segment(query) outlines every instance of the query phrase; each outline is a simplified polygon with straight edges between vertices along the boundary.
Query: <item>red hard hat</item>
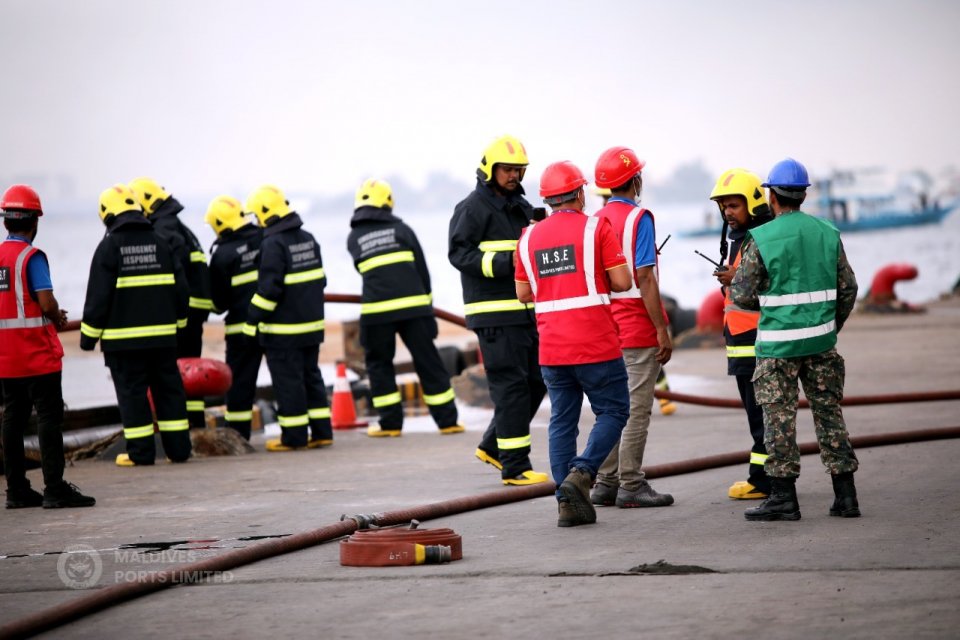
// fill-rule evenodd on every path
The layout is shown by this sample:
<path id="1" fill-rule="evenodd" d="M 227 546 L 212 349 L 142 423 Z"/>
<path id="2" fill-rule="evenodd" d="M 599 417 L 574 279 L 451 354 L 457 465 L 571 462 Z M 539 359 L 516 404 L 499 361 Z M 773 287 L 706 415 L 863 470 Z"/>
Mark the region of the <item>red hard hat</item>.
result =
<path id="1" fill-rule="evenodd" d="M 545 198 L 570 193 L 588 183 L 581 171 L 571 161 L 562 161 L 553 163 L 546 167 L 541 177 L 540 186 L 540 195 Z"/>
<path id="2" fill-rule="evenodd" d="M 35 190 L 28 185 L 16 184 L 8 188 L 4 193 L 0 202 L 0 208 L 9 214 L 4 217 L 18 217 L 8 215 L 13 212 L 30 212 L 30 215 L 43 215 L 41 204 L 39 197 Z"/>
<path id="3" fill-rule="evenodd" d="M 596 164 L 595 171 L 595 183 L 598 188 L 615 188 L 624 184 L 635 175 L 641 172 L 645 165 L 644 161 L 640 160 L 632 149 L 622 146 L 616 146 L 608 149 L 601 154 Z"/>

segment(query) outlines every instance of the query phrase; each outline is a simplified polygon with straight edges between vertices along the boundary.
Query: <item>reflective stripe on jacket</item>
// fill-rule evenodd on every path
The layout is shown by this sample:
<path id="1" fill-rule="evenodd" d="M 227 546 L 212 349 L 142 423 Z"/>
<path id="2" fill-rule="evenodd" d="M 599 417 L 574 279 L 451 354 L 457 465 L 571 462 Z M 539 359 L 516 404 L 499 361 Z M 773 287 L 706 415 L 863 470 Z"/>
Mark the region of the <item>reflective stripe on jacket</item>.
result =
<path id="1" fill-rule="evenodd" d="M 225 233 L 215 242 L 210 264 L 211 296 L 215 313 L 227 312 L 224 321 L 226 335 L 239 335 L 246 320 L 249 303 L 256 291 L 258 274 L 260 248 L 262 241 L 262 229 L 256 225 L 250 224 L 234 231 Z"/>
<path id="2" fill-rule="evenodd" d="M 137 349 L 175 347 L 177 327 L 185 326 L 187 314 L 188 286 L 182 265 L 175 260 L 167 242 L 162 240 L 143 216 L 137 212 L 126 212 L 113 219 L 92 258 L 81 327 L 81 348 L 91 349 L 99 339 L 104 352 Z"/>
<path id="3" fill-rule="evenodd" d="M 244 333 L 260 335 L 260 344 L 266 348 L 298 348 L 322 343 L 324 335 L 324 292 L 326 281 L 319 244 L 312 234 L 302 229 L 302 222 L 297 213 L 291 213 L 265 228 L 261 247 L 257 290 L 249 305 Z"/>
<path id="4" fill-rule="evenodd" d="M 533 209 L 523 196 L 522 187 L 507 197 L 496 192 L 489 184 L 478 180 L 475 190 L 456 206 L 449 225 L 448 244 L 448 257 L 452 265 L 460 272 L 466 322 L 469 329 L 511 325 L 527 325 L 535 322 L 532 304 L 521 303 L 516 297 L 513 258 L 517 240 L 533 218 Z"/>
<path id="5" fill-rule="evenodd" d="M 388 209 L 366 206 L 356 210 L 351 221 L 351 231 L 347 239 L 347 248 L 362 279 L 361 313 L 360 322 L 364 325 L 384 324 L 417 317 L 433 316 L 431 281 L 421 246 L 414 231 Z"/>
<path id="6" fill-rule="evenodd" d="M 194 233 L 178 218 L 184 207 L 176 198 L 170 196 L 159 204 L 156 210 L 148 218 L 158 235 L 169 243 L 174 252 L 176 259 L 180 261 L 187 279 L 189 290 L 189 306 L 193 309 L 212 311 L 214 306 L 211 295 L 211 285 L 210 274 L 204 250 Z"/>

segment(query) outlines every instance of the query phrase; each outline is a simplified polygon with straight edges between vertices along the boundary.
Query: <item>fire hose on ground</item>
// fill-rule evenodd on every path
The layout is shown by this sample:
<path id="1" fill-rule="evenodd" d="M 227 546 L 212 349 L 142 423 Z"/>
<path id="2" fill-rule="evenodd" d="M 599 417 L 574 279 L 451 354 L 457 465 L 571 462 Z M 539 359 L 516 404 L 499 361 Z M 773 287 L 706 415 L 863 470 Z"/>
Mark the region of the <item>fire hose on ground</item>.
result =
<path id="1" fill-rule="evenodd" d="M 875 404 L 938 401 L 960 399 L 960 390 L 955 391 L 943 391 L 852 397 L 843 398 L 842 406 L 851 406 Z M 710 398 L 657 389 L 654 394 L 657 399 L 672 400 L 676 402 L 706 406 L 734 408 L 743 408 L 739 399 Z M 325 302 L 334 303 L 361 304 L 361 296 L 356 294 L 325 293 Z M 434 307 L 434 313 L 436 317 L 461 327 L 466 327 L 466 322 L 463 317 L 448 311 Z M 80 321 L 69 321 L 61 331 L 79 330 Z M 801 399 L 799 406 L 804 409 L 809 406 L 806 399 Z"/>
<path id="2" fill-rule="evenodd" d="M 385 528 L 416 521 L 426 521 L 475 510 L 554 495 L 555 485 L 550 483 L 507 489 L 381 513 L 343 517 L 340 522 L 280 539 L 261 543 L 172 569 L 149 574 L 140 581 L 115 584 L 68 602 L 35 613 L 0 627 L 0 639 L 29 637 L 110 607 L 179 584 L 192 584 L 198 575 L 212 575 L 273 557 L 301 550 L 358 533 L 356 551 L 347 552 L 347 565 L 354 566 L 370 566 L 372 554 L 382 552 L 375 549 L 364 554 L 362 545 L 375 539 L 370 537 L 371 527 Z M 645 467 L 646 476 L 652 479 L 747 463 L 750 458 L 750 451 L 740 451 Z M 862 448 L 956 438 L 960 437 L 960 426 L 931 428 L 850 437 L 855 448 Z M 939 391 L 845 398 L 844 406 L 960 399 L 960 391 Z M 430 538 L 434 563 L 460 557 L 459 537 L 444 528 L 429 533 L 440 538 Z M 655 397 L 704 406 L 736 408 L 743 406 L 739 400 L 712 398 L 658 390 Z M 411 553 L 426 562 L 426 550 L 415 550 L 415 544 L 425 545 L 422 540 L 410 541 L 411 534 L 397 530 L 389 533 Z M 348 294 L 325 294 L 328 302 L 358 303 L 361 297 Z M 463 318 L 436 308 L 437 317 L 465 327 Z M 820 449 L 816 441 L 799 444 L 801 455 L 816 454 Z M 392 562 L 388 559 L 379 565 L 410 564 L 415 562 Z"/>
<path id="3" fill-rule="evenodd" d="M 265 542 L 172 569 L 149 574 L 140 581 L 119 583 L 100 589 L 93 593 L 40 611 L 0 627 L 0 639 L 29 637 L 129 600 L 179 584 L 192 585 L 198 575 L 212 575 L 273 557 L 301 550 L 350 535 L 359 530 L 441 518 L 469 511 L 550 496 L 555 492 L 555 485 L 551 482 L 507 489 L 376 514 L 343 517 L 340 522 L 280 539 Z M 652 479 L 747 463 L 751 452 L 742 451 L 698 458 L 643 468 L 647 476 Z M 863 436 L 850 439 L 856 448 L 883 446 L 960 437 L 960 426 L 942 428 L 921 429 Z M 801 454 L 807 455 L 818 452 L 817 442 L 799 444 Z"/>

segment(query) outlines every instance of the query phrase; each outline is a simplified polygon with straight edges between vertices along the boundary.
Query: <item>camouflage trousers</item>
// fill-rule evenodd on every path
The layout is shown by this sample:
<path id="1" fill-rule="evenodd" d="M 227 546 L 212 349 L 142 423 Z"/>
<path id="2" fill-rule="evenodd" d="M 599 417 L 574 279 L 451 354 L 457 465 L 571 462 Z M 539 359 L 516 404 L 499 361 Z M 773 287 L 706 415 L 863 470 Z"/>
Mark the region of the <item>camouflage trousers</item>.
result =
<path id="1" fill-rule="evenodd" d="M 844 360 L 834 348 L 820 354 L 788 359 L 758 358 L 753 378 L 756 401 L 762 406 L 764 417 L 764 441 L 768 457 L 765 463 L 765 471 L 769 476 L 777 478 L 792 478 L 800 475 L 800 452 L 797 444 L 796 423 L 800 383 L 810 404 L 822 463 L 831 474 L 857 471 L 858 461 L 851 445 L 840 405 L 843 395 L 845 372 Z"/>

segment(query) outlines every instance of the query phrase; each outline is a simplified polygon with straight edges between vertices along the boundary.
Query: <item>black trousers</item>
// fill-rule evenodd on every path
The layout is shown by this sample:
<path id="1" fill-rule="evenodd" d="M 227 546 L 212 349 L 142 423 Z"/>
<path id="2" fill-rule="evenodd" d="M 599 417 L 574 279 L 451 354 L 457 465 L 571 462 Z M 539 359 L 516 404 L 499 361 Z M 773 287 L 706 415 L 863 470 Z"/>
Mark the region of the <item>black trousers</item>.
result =
<path id="1" fill-rule="evenodd" d="M 479 446 L 503 464 L 502 478 L 510 478 L 532 468 L 529 458 L 530 448 L 530 422 L 538 410 L 546 391 L 539 364 L 539 336 L 534 324 L 523 326 L 512 326 L 481 328 L 476 329 L 491 396 L 495 406 L 493 419 L 484 434 Z"/>
<path id="2" fill-rule="evenodd" d="M 192 308 L 188 309 L 187 326 L 177 332 L 177 358 L 188 357 L 201 357 L 202 345 L 203 326 L 209 315 L 209 311 L 201 309 Z"/>
<path id="3" fill-rule="evenodd" d="M 293 447 L 302 447 L 308 444 L 308 427 L 311 440 L 329 440 L 333 439 L 326 389 L 318 363 L 319 357 L 319 344 L 307 347 L 286 349 L 266 348 L 265 352 L 278 409 L 278 421 L 281 427 L 281 444 Z"/>
<path id="4" fill-rule="evenodd" d="M 61 385 L 62 371 L 42 375 L 18 378 L 7 378 L 2 381 L 3 406 L 2 431 L 3 457 L 7 486 L 11 493 L 24 491 L 31 486 L 26 476 L 24 437 L 32 410 L 36 408 L 38 433 L 41 456 L 41 465 L 45 487 L 49 489 L 59 488 L 63 484 L 64 458 L 62 431 L 64 411 Z"/>
<path id="5" fill-rule="evenodd" d="M 177 333 L 177 358 L 196 357 L 201 357 L 202 345 L 203 325 L 209 315 L 209 311 L 201 309 L 192 308 L 188 309 L 187 325 Z M 204 403 L 203 398 L 192 398 L 187 401 L 188 417 L 190 428 L 205 428 Z"/>
<path id="6" fill-rule="evenodd" d="M 104 354 L 105 361 L 111 372 L 117 397 L 129 457 L 136 464 L 153 464 L 156 457 L 153 429 L 154 421 L 147 393 L 149 389 L 153 401 L 162 444 L 168 458 L 174 462 L 183 462 L 189 458 L 192 447 L 188 428 L 185 393 L 176 360 L 176 350 L 171 348 L 109 352 Z"/>
<path id="7" fill-rule="evenodd" d="M 412 357 L 415 370 L 419 378 L 426 404 L 434 421 L 439 428 L 457 425 L 458 414 L 448 372 L 434 343 L 437 333 L 436 319 L 432 316 L 425 316 L 388 323 L 360 326 L 360 341 L 365 351 L 365 360 L 375 406 L 378 412 L 381 430 L 401 430 L 403 423 L 403 405 L 397 388 L 394 361 L 397 334 L 399 335 Z"/>
<path id="8" fill-rule="evenodd" d="M 738 390 L 747 415 L 748 423 L 753 442 L 751 449 L 751 461 L 749 465 L 748 480 L 753 486 L 765 493 L 769 493 L 771 489 L 770 480 L 765 471 L 763 462 L 767 455 L 764 439 L 764 425 L 762 407 L 756 401 L 753 384 L 751 380 L 753 374 L 736 375 Z"/>
<path id="9" fill-rule="evenodd" d="M 226 336 L 226 361 L 232 372 L 232 383 L 226 394 L 226 407 L 225 424 L 239 432 L 248 441 L 251 435 L 251 424 L 258 374 L 264 351 L 257 341 L 237 335 Z"/>

